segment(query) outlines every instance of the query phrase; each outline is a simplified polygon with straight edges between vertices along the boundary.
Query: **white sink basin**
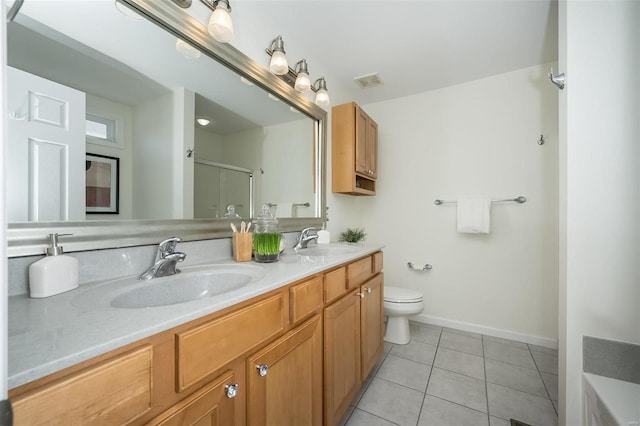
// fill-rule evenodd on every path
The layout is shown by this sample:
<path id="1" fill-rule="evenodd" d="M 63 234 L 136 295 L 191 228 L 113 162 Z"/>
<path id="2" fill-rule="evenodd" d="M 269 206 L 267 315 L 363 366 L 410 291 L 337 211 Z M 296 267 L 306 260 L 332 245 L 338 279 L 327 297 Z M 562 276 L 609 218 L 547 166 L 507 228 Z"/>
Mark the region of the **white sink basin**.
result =
<path id="1" fill-rule="evenodd" d="M 140 309 L 180 304 L 194 301 L 223 294 L 239 289 L 264 277 L 266 271 L 259 266 L 230 264 L 228 265 L 211 265 L 182 268 L 182 272 L 172 276 L 156 278 L 142 281 L 135 277 L 124 278 L 107 282 L 100 285 L 93 289 L 89 289 L 76 297 L 73 304 L 84 304 L 90 299 L 100 299 L 108 301 L 109 305 L 116 308 L 131 309 Z"/>
<path id="2" fill-rule="evenodd" d="M 300 256 L 311 256 L 315 257 L 320 256 L 327 256 L 345 254 L 357 252 L 359 249 L 359 247 L 340 244 L 322 244 L 314 246 L 303 249 L 296 250 L 296 254 Z"/>

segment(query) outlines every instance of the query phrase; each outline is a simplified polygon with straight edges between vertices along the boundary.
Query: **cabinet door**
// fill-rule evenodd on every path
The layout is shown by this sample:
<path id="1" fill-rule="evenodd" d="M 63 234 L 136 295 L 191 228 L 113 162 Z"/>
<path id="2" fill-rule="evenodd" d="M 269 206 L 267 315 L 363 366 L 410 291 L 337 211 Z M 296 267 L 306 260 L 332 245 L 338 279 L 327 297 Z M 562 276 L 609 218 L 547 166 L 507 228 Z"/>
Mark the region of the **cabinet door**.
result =
<path id="1" fill-rule="evenodd" d="M 233 371 L 227 371 L 214 381 L 186 399 L 177 404 L 147 424 L 147 426 L 225 426 L 235 424 L 234 407 L 234 398 L 239 391 Z"/>
<path id="2" fill-rule="evenodd" d="M 361 352 L 362 360 L 361 364 L 362 372 L 362 380 L 366 378 L 382 354 L 384 345 L 383 336 L 383 274 L 380 273 L 365 283 L 361 287 L 361 292 L 364 296 L 361 302 Z"/>
<path id="3" fill-rule="evenodd" d="M 145 344 L 143 347 L 115 357 L 28 393 L 12 399 L 15 425 L 113 425 L 126 424 L 148 412 L 152 406 L 153 347 Z"/>
<path id="4" fill-rule="evenodd" d="M 370 119 L 369 119 L 367 123 L 367 130 L 366 161 L 367 168 L 369 176 L 374 179 L 377 178 L 377 163 L 378 131 L 378 127 L 376 122 Z"/>
<path id="5" fill-rule="evenodd" d="M 248 389 L 247 412 L 247 425 L 320 425 L 322 420 L 322 331 L 320 315 L 317 315 L 247 359 L 247 383 Z"/>
<path id="6" fill-rule="evenodd" d="M 324 310 L 324 375 L 325 425 L 336 425 L 340 420 L 359 390 L 361 384 L 360 329 L 360 302 L 359 289 L 349 293 L 344 297 Z"/>
<path id="7" fill-rule="evenodd" d="M 367 152 L 368 134 L 368 124 L 370 120 L 366 113 L 358 107 L 356 105 L 355 112 L 356 125 L 355 128 L 355 142 L 356 158 L 355 171 L 365 175 L 369 175 L 368 171 L 369 169 Z"/>

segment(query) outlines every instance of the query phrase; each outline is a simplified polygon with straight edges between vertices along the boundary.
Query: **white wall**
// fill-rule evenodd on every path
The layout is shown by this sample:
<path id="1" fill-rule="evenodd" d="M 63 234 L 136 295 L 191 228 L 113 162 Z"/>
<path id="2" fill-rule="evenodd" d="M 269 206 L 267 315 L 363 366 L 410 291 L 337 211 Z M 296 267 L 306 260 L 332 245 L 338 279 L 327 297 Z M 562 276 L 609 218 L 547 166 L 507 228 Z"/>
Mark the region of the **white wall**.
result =
<path id="1" fill-rule="evenodd" d="M 334 195 L 330 199 L 330 226 L 335 240 L 345 227 L 365 226 L 369 240 L 385 244 L 385 284 L 419 289 L 425 296 L 425 308 L 421 320 L 552 346 L 556 345 L 558 304 L 557 215 L 557 90 L 545 80 L 550 63 L 417 95 L 364 106 L 365 111 L 379 124 L 379 177 L 376 196 L 358 198 Z M 434 200 L 468 197 L 508 198 L 524 194 L 528 200 L 525 204 L 497 203 L 492 206 L 490 235 L 466 235 L 456 233 L 456 205 L 434 206 Z M 433 270 L 426 272 L 408 270 L 407 261 L 433 264 Z M 547 142 L 540 147 L 537 142 L 541 133 Z"/>
<path id="2" fill-rule="evenodd" d="M 295 207 L 295 217 L 314 217 L 315 207 L 313 187 L 313 176 L 314 172 L 313 163 L 312 122 L 306 118 L 286 123 L 264 127 L 264 136 L 262 148 L 265 172 L 261 194 L 263 198 L 262 202 L 280 203 L 284 202 L 291 203 L 310 203 L 310 207 Z"/>
<path id="3" fill-rule="evenodd" d="M 133 152 L 135 164 L 133 171 L 133 217 L 148 219 L 172 219 L 174 201 L 173 188 L 174 170 L 165 166 L 173 163 L 173 93 L 169 93 L 144 104 L 136 106 L 134 110 L 134 129 L 133 134 L 135 142 Z"/>
<path id="4" fill-rule="evenodd" d="M 85 214 L 87 220 L 132 219 L 132 214 L 133 150 L 132 146 L 133 118 L 133 110 L 131 106 L 111 101 L 91 94 L 87 94 L 86 101 L 86 112 L 117 121 L 116 127 L 123 126 L 117 130 L 116 138 L 122 138 L 122 148 L 105 146 L 104 144 L 95 144 L 88 141 L 87 148 L 88 153 L 103 155 L 119 158 L 119 215 Z"/>
<path id="5" fill-rule="evenodd" d="M 561 210 L 561 258 L 564 265 L 560 277 L 561 303 L 560 308 L 562 345 L 560 349 L 560 424 L 582 425 L 581 413 L 582 336 L 586 335 L 640 344 L 640 210 L 640 131 L 638 119 L 640 115 L 640 66 L 639 62 L 640 42 L 640 4 L 636 2 L 586 2 L 570 1 L 560 3 L 560 69 L 567 74 L 567 85 L 561 96 L 561 145 L 562 149 L 561 176 L 562 199 Z"/>
<path id="6" fill-rule="evenodd" d="M 187 157 L 187 150 L 195 148 L 195 93 L 185 88 L 174 89 L 173 100 L 173 143 L 172 162 L 167 164 L 173 164 L 173 191 L 174 195 L 173 218 L 186 219 L 192 219 L 194 215 L 194 156 Z"/>

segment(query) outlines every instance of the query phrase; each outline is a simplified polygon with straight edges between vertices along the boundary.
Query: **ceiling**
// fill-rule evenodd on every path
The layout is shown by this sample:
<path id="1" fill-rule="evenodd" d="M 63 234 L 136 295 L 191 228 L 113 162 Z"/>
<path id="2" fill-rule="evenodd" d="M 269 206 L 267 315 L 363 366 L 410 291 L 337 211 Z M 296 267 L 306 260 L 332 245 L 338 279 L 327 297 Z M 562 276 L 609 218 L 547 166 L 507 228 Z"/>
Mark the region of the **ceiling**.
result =
<path id="1" fill-rule="evenodd" d="M 270 59 L 264 50 L 275 36 L 283 35 L 290 67 L 301 58 L 307 59 L 312 80 L 325 76 L 333 105 L 351 101 L 368 104 L 462 83 L 526 67 L 557 60 L 557 2 L 547 0 L 526 1 L 460 0 L 435 1 L 425 0 L 402 1 L 354 0 L 230 0 L 236 37 L 232 45 L 265 67 Z M 122 67 L 121 72 L 137 74 L 135 87 L 121 85 L 124 78 L 114 77 L 124 95 L 138 94 L 139 99 L 154 96 L 160 91 L 186 84 L 175 76 L 187 76 L 195 92 L 228 92 L 239 83 L 210 78 L 211 72 L 167 68 L 167 59 L 174 51 L 170 35 L 130 37 L 131 32 L 142 30 L 142 24 L 122 18 L 113 6 L 113 0 L 56 1 L 27 0 L 20 15 L 29 14 L 46 22 L 59 14 L 77 22 L 78 17 L 91 35 L 90 46 L 97 48 L 112 40 L 120 43 L 118 50 L 111 50 L 112 56 L 130 53 L 133 57 L 135 70 Z M 95 52 L 90 53 L 94 62 L 81 66 L 73 54 L 54 53 L 54 43 L 36 43 L 9 51 L 37 53 L 38 58 L 51 57 L 57 66 L 45 68 L 65 76 L 83 70 L 90 76 L 97 77 L 106 60 Z M 250 103 L 256 111 L 256 125 L 277 121 L 272 101 Z M 353 78 L 378 72 L 385 85 L 362 90 Z M 192 7 L 185 10 L 204 24 L 212 12 L 198 0 L 193 0 Z M 230 93 L 230 99 L 239 101 L 237 107 L 226 107 L 234 114 L 246 112 L 247 104 L 240 102 L 239 91 L 247 91 L 246 86 Z M 169 48 L 158 63 L 147 60 L 149 52 Z M 105 76 L 98 79 L 113 97 L 118 91 Z M 145 82 L 140 74 L 146 74 L 162 85 Z M 183 61 L 171 60 L 172 67 L 181 66 Z M 131 40 L 142 40 L 141 51 Z M 17 38 L 26 44 L 30 38 L 23 35 Z M 128 27 L 113 31 L 118 26 Z M 100 24 L 89 18 L 97 18 Z"/>
<path id="2" fill-rule="evenodd" d="M 494 1 L 490 0 L 448 1 L 416 0 L 408 1 L 386 0 L 333 1 L 301 0 L 278 1 L 272 0 L 231 0 L 232 14 L 236 36 L 233 46 L 267 67 L 269 57 L 263 52 L 275 36 L 282 34 L 290 66 L 302 58 L 307 59 L 312 80 L 325 76 L 333 105 L 353 100 L 362 104 L 377 102 L 453 85 L 523 68 L 557 60 L 558 33 L 557 2 L 546 0 L 527 1 L 523 0 Z M 363 90 L 352 80 L 356 77 L 378 72 L 385 85 Z M 194 0 L 189 12 L 202 22 L 206 22 L 211 12 L 198 0 Z"/>

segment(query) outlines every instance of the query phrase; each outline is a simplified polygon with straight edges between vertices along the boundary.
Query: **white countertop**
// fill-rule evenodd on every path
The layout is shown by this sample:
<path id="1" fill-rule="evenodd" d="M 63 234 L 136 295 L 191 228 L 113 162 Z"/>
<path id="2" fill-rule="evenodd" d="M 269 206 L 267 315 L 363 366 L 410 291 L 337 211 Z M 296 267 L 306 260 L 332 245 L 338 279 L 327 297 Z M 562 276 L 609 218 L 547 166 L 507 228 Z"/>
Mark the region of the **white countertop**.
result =
<path id="1" fill-rule="evenodd" d="M 597 410 L 604 424 L 612 424 L 628 426 L 636 426 L 640 425 L 640 384 L 631 383 L 589 373 L 583 373 L 585 390 L 591 397 L 595 396 L 597 407 L 591 407 Z"/>
<path id="2" fill-rule="evenodd" d="M 128 344 L 215 312 L 325 270 L 378 251 L 383 247 L 378 245 L 358 245 L 356 250 L 347 253 L 343 252 L 325 256 L 301 256 L 285 252 L 277 263 L 263 263 L 249 262 L 243 263 L 264 268 L 264 277 L 239 289 L 215 296 L 180 304 L 140 309 L 120 309 L 112 307 L 108 300 L 104 300 L 104 292 L 95 290 L 107 286 L 104 281 L 82 285 L 76 290 L 44 299 L 31 299 L 26 295 L 9 297 L 8 384 L 10 389 L 21 385 Z M 209 263 L 213 265 L 236 263 L 230 258 Z"/>

